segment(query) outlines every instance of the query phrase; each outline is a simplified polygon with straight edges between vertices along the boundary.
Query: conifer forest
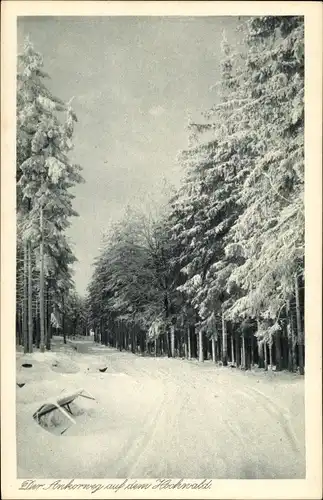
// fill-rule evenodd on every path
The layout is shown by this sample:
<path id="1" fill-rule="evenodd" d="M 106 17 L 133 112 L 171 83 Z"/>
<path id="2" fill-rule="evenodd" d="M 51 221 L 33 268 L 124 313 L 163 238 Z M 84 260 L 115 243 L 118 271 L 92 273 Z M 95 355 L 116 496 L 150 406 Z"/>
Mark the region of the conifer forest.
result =
<path id="1" fill-rule="evenodd" d="M 80 293 L 74 278 L 74 266 L 80 259 L 68 233 L 78 215 L 75 205 L 79 185 L 86 184 L 86 166 L 74 162 L 75 141 L 80 123 L 76 112 L 77 94 L 66 101 L 52 92 L 50 82 L 59 75 L 47 74 L 47 64 L 31 36 L 25 40 L 17 63 L 16 195 L 17 203 L 16 330 L 17 360 L 31 360 L 32 370 L 19 368 L 17 377 L 27 386 L 17 390 L 18 403 L 33 382 L 32 369 L 39 369 L 37 382 L 43 389 L 33 402 L 36 410 L 45 401 L 47 392 L 56 396 L 62 390 L 54 377 L 68 374 L 76 380 L 96 398 L 99 390 L 110 394 L 105 415 L 101 392 L 97 409 L 78 408 L 76 424 L 58 439 L 71 440 L 71 448 L 88 449 L 96 428 L 90 417 L 97 411 L 101 424 L 99 438 L 109 438 L 109 448 L 116 458 L 113 436 L 120 434 L 118 449 L 123 450 L 110 467 L 106 457 L 89 457 L 90 477 L 169 477 L 270 478 L 304 478 L 304 379 L 305 365 L 304 290 L 304 18 L 300 16 L 241 17 L 237 25 L 239 41 L 233 44 L 223 30 L 218 57 L 217 79 L 208 81 L 215 102 L 187 122 L 177 124 L 185 132 L 187 144 L 173 160 L 184 172 L 179 185 L 167 184 L 167 193 L 155 211 L 125 202 L 125 212 L 102 229 L 101 244 L 92 263 L 92 274 L 85 293 Z M 46 477 L 65 477 L 65 469 L 75 476 L 87 477 L 80 462 L 67 453 L 58 465 L 37 465 Z M 110 430 L 110 417 L 143 436 L 137 453 L 130 436 L 122 440 L 124 430 Z M 23 477 L 29 477 L 28 449 L 21 430 L 18 469 Z M 51 439 L 62 423 L 57 417 L 45 426 Z M 163 448 L 168 432 L 177 455 Z M 250 430 L 250 418 L 259 414 L 259 424 Z M 274 422 L 282 426 L 275 438 Z M 231 451 L 245 447 L 240 457 Z M 112 125 L 107 142 L 114 141 Z M 21 428 L 29 425 L 22 415 Z M 207 454 L 199 452 L 198 442 Z"/>

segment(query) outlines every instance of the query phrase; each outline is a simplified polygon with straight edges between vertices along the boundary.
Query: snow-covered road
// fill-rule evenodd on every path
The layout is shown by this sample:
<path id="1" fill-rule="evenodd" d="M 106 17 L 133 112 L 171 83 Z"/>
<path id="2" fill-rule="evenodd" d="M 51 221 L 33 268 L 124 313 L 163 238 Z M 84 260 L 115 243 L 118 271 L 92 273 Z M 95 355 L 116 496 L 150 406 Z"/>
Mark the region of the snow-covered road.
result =
<path id="1" fill-rule="evenodd" d="M 143 478 L 170 477 L 230 479 L 271 478 L 305 478 L 304 418 L 304 382 L 301 377 L 286 373 L 242 372 L 234 368 L 217 367 L 210 362 L 202 364 L 187 360 L 141 357 L 95 345 L 85 354 L 58 345 L 56 352 L 30 355 L 18 355 L 17 364 L 18 381 L 27 382 L 23 388 L 17 388 L 17 422 L 18 476 L 38 478 Z M 33 412 L 49 398 L 80 387 L 87 389 L 96 397 L 96 402 L 78 398 L 77 405 L 83 408 L 83 414 L 75 417 L 77 423 L 61 436 L 40 427 L 32 418 Z M 20 368 L 25 358 L 32 359 L 33 367 L 29 369 Z M 98 370 L 107 367 L 104 373 Z"/>

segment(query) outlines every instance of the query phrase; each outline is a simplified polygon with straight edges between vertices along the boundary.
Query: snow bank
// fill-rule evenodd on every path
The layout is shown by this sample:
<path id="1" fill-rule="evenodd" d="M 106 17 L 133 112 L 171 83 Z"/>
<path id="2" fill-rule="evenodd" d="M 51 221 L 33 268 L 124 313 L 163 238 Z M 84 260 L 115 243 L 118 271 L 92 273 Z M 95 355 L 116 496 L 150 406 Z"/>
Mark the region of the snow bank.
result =
<path id="1" fill-rule="evenodd" d="M 202 364 L 174 359 L 141 357 L 88 343 L 88 352 L 82 354 L 54 342 L 54 352 L 26 354 L 17 353 L 17 379 L 24 381 L 26 386 L 17 389 L 17 419 L 18 477 L 52 478 L 166 477 L 261 478 L 302 478 L 305 472 L 304 407 L 304 380 L 299 376 L 286 373 L 247 372 L 216 366 L 209 361 Z M 61 432 L 69 423 L 56 410 L 46 421 L 46 428 L 39 426 L 31 416 L 47 400 L 81 388 L 88 390 L 97 401 L 77 397 L 71 408 L 76 422 L 61 436 Z M 26 370 L 20 366 L 26 359 L 34 365 Z"/>

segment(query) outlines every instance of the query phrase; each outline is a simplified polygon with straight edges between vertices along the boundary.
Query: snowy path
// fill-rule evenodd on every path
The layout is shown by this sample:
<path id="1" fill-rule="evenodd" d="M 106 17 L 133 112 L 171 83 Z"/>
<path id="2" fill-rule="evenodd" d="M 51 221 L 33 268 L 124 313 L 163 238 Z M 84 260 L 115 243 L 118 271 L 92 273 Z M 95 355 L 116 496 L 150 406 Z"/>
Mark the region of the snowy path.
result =
<path id="1" fill-rule="evenodd" d="M 216 367 L 208 361 L 202 365 L 184 360 L 161 358 L 145 358 L 98 346 L 83 354 L 73 350 L 31 355 L 33 366 L 30 371 L 20 368 L 22 357 L 17 360 L 18 378 L 27 384 L 17 392 L 18 477 L 76 478 L 143 477 L 237 478 L 303 478 L 305 469 L 304 432 L 304 381 L 296 375 L 257 372 L 245 373 L 235 369 Z M 76 417 L 77 423 L 62 436 L 56 435 L 40 427 L 30 416 L 49 396 L 57 395 L 64 389 L 80 388 L 88 389 L 98 399 L 97 403 L 84 400 L 77 402 L 86 412 Z M 108 367 L 105 373 L 98 372 L 101 367 Z"/>

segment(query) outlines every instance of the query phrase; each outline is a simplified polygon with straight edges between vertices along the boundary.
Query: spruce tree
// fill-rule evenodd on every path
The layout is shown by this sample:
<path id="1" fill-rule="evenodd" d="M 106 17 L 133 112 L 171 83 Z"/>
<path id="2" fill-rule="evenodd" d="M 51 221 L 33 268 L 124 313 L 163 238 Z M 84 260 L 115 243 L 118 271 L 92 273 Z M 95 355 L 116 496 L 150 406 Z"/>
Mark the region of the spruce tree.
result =
<path id="1" fill-rule="evenodd" d="M 303 204 L 304 182 L 304 113 L 303 104 L 304 82 L 304 55 L 303 42 L 304 32 L 303 19 L 298 17 L 264 17 L 250 20 L 247 24 L 247 40 L 249 48 L 246 67 L 246 88 L 248 92 L 248 99 L 245 110 L 247 116 L 257 133 L 254 137 L 254 148 L 256 155 L 251 164 L 249 173 L 240 192 L 240 201 L 243 211 L 231 233 L 232 243 L 226 250 L 235 252 L 238 246 L 245 262 L 232 274 L 232 279 L 244 289 L 246 294 L 235 303 L 231 312 L 271 318 L 276 325 L 287 299 L 291 299 L 297 292 L 295 288 L 295 276 L 303 276 L 304 236 L 304 209 Z M 267 342 L 273 337 L 268 332 L 279 331 L 278 326 L 273 330 L 267 330 Z"/>
<path id="2" fill-rule="evenodd" d="M 51 93 L 44 84 L 43 80 L 48 76 L 43 70 L 43 60 L 40 54 L 35 51 L 31 43 L 27 39 L 23 51 L 18 60 L 19 64 L 17 98 L 17 180 L 18 208 L 23 216 L 23 237 L 28 244 L 29 274 L 29 283 L 32 279 L 32 251 L 36 256 L 39 274 L 40 347 L 43 352 L 45 345 L 45 298 L 46 260 L 53 257 L 53 248 L 60 244 L 62 249 L 66 246 L 64 232 L 69 224 L 68 219 L 76 214 L 72 208 L 72 196 L 69 189 L 82 180 L 79 166 L 72 164 L 68 158 L 68 153 L 73 148 L 72 140 L 73 130 L 76 117 L 69 102 L 66 104 Z M 64 122 L 59 121 L 58 116 L 60 112 L 66 112 Z M 28 292 L 32 293 L 31 283 Z"/>

